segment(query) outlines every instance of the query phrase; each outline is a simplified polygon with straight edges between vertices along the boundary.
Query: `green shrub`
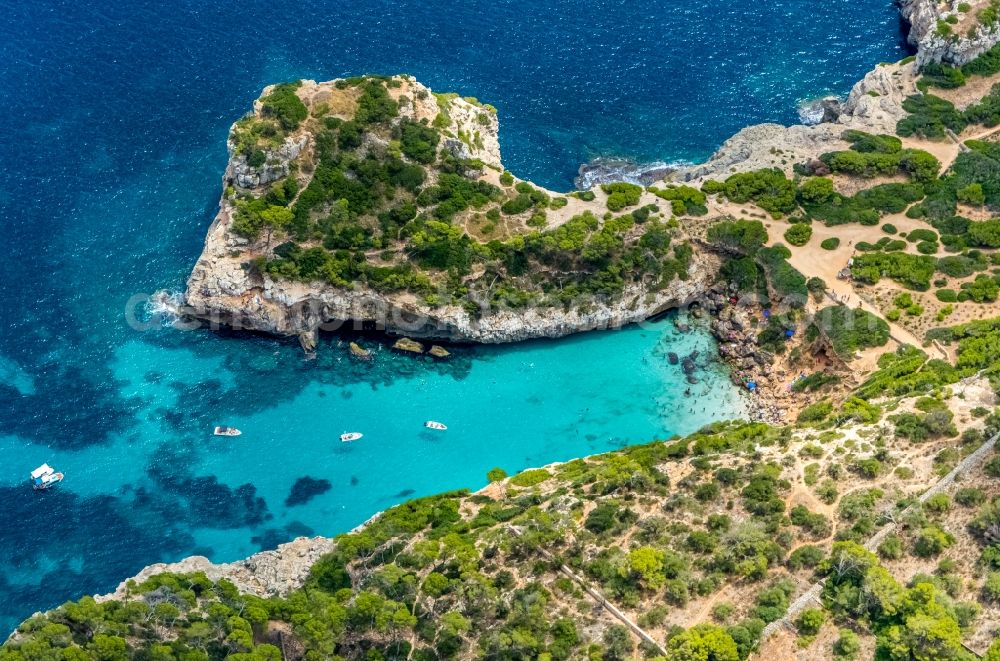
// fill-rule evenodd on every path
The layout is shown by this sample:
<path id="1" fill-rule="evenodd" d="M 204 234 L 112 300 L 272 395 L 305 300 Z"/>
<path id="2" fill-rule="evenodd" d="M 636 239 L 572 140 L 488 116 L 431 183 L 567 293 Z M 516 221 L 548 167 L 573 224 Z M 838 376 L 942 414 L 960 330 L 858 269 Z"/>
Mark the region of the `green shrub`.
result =
<path id="1" fill-rule="evenodd" d="M 840 239 L 837 237 L 831 237 L 823 240 L 820 244 L 821 248 L 828 250 L 834 250 L 838 248 L 840 244 Z"/>
<path id="2" fill-rule="evenodd" d="M 951 498 L 945 493 L 937 493 L 928 498 L 923 504 L 923 509 L 928 512 L 935 514 L 940 514 L 949 511 L 951 507 Z"/>
<path id="3" fill-rule="evenodd" d="M 888 277 L 911 289 L 919 291 L 925 291 L 930 288 L 930 282 L 935 270 L 936 262 L 934 258 L 922 255 L 918 256 L 899 252 L 891 253 L 869 253 L 856 256 L 851 268 L 852 276 L 860 282 L 867 284 L 875 284 L 883 277 Z"/>
<path id="4" fill-rule="evenodd" d="M 877 549 L 878 554 L 882 559 L 894 560 L 902 558 L 905 552 L 903 541 L 898 535 L 890 534 L 880 543 Z"/>
<path id="5" fill-rule="evenodd" d="M 531 469 L 522 472 L 509 479 L 509 484 L 519 487 L 533 487 L 545 481 L 552 476 L 546 469 Z"/>
<path id="6" fill-rule="evenodd" d="M 818 608 L 807 608 L 802 611 L 796 620 L 795 624 L 797 629 L 800 634 L 808 636 L 813 636 L 817 634 L 822 626 L 825 622 L 826 618 L 824 611 Z"/>
<path id="7" fill-rule="evenodd" d="M 830 305 L 816 313 L 809 329 L 807 337 L 815 337 L 822 335 L 828 338 L 833 348 L 840 356 L 851 357 L 858 349 L 882 346 L 889 340 L 889 328 L 887 323 L 882 319 L 864 310 L 841 305 Z"/>
<path id="8" fill-rule="evenodd" d="M 928 94 L 908 96 L 903 103 L 903 109 L 910 114 L 897 122 L 896 133 L 902 137 L 919 136 L 934 139 L 946 138 L 948 128 L 957 133 L 962 131 L 966 125 L 966 121 L 962 113 L 955 108 L 954 104 L 944 99 Z"/>
<path id="9" fill-rule="evenodd" d="M 806 278 L 786 260 L 791 255 L 786 247 L 780 244 L 759 249 L 757 253 L 757 260 L 763 269 L 771 288 L 773 295 L 777 301 L 785 303 L 793 307 L 800 308 L 804 306 L 809 292 Z"/>
<path id="10" fill-rule="evenodd" d="M 890 223 L 886 223 L 881 226 L 882 231 L 889 235 L 893 235 L 897 234 L 898 230 L 897 230 L 896 226 Z"/>
<path id="11" fill-rule="evenodd" d="M 437 130 L 405 118 L 400 124 L 401 136 L 401 150 L 403 154 L 416 161 L 423 164 L 430 164 L 436 159 L 436 151 L 440 136 Z"/>
<path id="12" fill-rule="evenodd" d="M 682 185 L 671 185 L 664 189 L 660 189 L 652 186 L 647 189 L 658 197 L 672 202 L 672 207 L 674 215 L 681 215 L 685 214 L 698 216 L 707 214 L 708 210 L 706 204 L 707 199 L 705 193 L 693 187 Z"/>
<path id="13" fill-rule="evenodd" d="M 958 298 L 958 295 L 956 291 L 951 289 L 940 289 L 935 292 L 936 299 L 942 302 L 950 303 L 957 302 Z"/>
<path id="14" fill-rule="evenodd" d="M 831 200 L 834 196 L 834 187 L 831 179 L 824 177 L 814 177 L 806 180 L 799 186 L 798 193 L 799 198 L 803 204 L 810 205 L 818 205 L 823 204 Z"/>
<path id="15" fill-rule="evenodd" d="M 924 527 L 917 536 L 914 543 L 914 553 L 921 557 L 932 557 L 938 555 L 953 544 L 955 540 L 954 536 L 935 525 Z"/>
<path id="16" fill-rule="evenodd" d="M 630 206 L 634 206 L 638 204 L 643 190 L 640 186 L 622 182 L 616 183 L 602 184 L 601 189 L 608 195 L 607 202 L 607 207 L 611 212 L 616 212 Z"/>
<path id="17" fill-rule="evenodd" d="M 516 215 L 524 212 L 533 207 L 535 203 L 531 196 L 522 193 L 504 203 L 501 207 L 501 211 L 507 215 Z"/>
<path id="18" fill-rule="evenodd" d="M 832 413 L 833 407 L 832 403 L 828 400 L 823 400 L 811 404 L 802 409 L 797 416 L 797 423 L 801 425 L 809 425 L 821 422 L 827 418 Z"/>
<path id="19" fill-rule="evenodd" d="M 986 501 L 986 495 L 981 488 L 970 487 L 961 487 L 955 491 L 955 502 L 964 507 L 977 507 Z"/>
<path id="20" fill-rule="evenodd" d="M 974 206 L 982 206 L 985 202 L 985 194 L 982 184 L 977 182 L 973 182 L 964 187 L 957 190 L 956 194 L 958 201 Z"/>
<path id="21" fill-rule="evenodd" d="M 353 120 L 362 125 L 384 123 L 398 115 L 398 104 L 391 98 L 383 81 L 376 79 L 367 79 L 361 85 L 362 92 L 357 102 L 357 109 Z"/>
<path id="22" fill-rule="evenodd" d="M 276 85 L 270 93 L 261 99 L 263 116 L 272 117 L 277 120 L 285 131 L 291 131 L 297 128 L 308 116 L 308 110 L 295 92 L 301 85 L 301 81 Z"/>
<path id="23" fill-rule="evenodd" d="M 990 303 L 996 301 L 1000 291 L 1000 287 L 994 278 L 980 273 L 972 282 L 962 283 L 958 295 L 958 301 L 965 301 L 970 300 L 979 303 Z"/>
<path id="24" fill-rule="evenodd" d="M 788 213 L 795 209 L 797 189 L 795 183 L 787 179 L 783 171 L 775 168 L 731 175 L 720 187 L 719 182 L 706 182 L 703 191 L 710 194 L 714 192 L 723 192 L 728 199 L 739 204 L 752 203 L 773 214 Z"/>
<path id="25" fill-rule="evenodd" d="M 854 661 L 858 656 L 861 650 L 861 644 L 857 635 L 852 631 L 848 629 L 840 629 L 838 638 L 833 645 L 834 658 L 838 661 Z"/>
<path id="26" fill-rule="evenodd" d="M 1000 572 L 991 572 L 987 577 L 983 587 L 983 596 L 985 600 L 991 603 L 1000 603 Z"/>
<path id="27" fill-rule="evenodd" d="M 745 255 L 753 255 L 765 244 L 768 239 L 767 231 L 761 221 L 739 220 L 718 222 L 710 226 L 707 231 L 707 240 L 713 245 Z"/>
<path id="28" fill-rule="evenodd" d="M 794 571 L 805 568 L 814 568 L 818 566 L 823 559 L 825 554 L 819 547 L 808 545 L 802 545 L 789 554 L 787 562 L 788 568 Z"/>
<path id="29" fill-rule="evenodd" d="M 790 226 L 785 232 L 783 236 L 788 243 L 794 246 L 803 246 L 810 240 L 812 233 L 812 228 L 807 224 L 797 223 Z"/>
<path id="30" fill-rule="evenodd" d="M 911 243 L 917 243 L 923 241 L 937 242 L 938 237 L 934 231 L 926 229 L 918 228 L 907 233 L 906 240 Z"/>

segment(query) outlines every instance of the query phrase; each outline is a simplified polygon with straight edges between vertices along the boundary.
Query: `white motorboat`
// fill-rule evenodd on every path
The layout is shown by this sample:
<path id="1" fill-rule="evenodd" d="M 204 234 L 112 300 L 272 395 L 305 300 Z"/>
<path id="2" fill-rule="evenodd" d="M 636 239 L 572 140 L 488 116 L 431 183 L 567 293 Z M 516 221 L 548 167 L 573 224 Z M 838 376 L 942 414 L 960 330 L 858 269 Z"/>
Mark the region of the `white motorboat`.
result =
<path id="1" fill-rule="evenodd" d="M 223 426 L 216 426 L 214 429 L 214 435 L 219 436 L 227 436 L 232 437 L 239 436 L 243 433 L 238 429 L 233 427 Z"/>
<path id="2" fill-rule="evenodd" d="M 54 471 L 46 462 L 30 473 L 32 485 L 35 490 L 44 490 L 50 488 L 64 479 L 64 473 Z"/>
<path id="3" fill-rule="evenodd" d="M 437 430 L 447 430 L 447 426 L 441 422 L 431 421 L 426 421 L 423 425 L 427 428 Z"/>
<path id="4" fill-rule="evenodd" d="M 363 437 L 363 434 L 359 432 L 345 432 L 339 436 L 341 442 L 351 442 L 359 439 Z"/>

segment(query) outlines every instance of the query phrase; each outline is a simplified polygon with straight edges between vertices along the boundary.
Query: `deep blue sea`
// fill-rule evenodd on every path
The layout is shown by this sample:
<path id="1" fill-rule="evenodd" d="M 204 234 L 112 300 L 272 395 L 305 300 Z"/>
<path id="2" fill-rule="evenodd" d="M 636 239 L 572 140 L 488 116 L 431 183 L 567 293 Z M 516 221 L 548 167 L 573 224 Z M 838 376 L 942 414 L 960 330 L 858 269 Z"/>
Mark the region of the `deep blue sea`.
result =
<path id="1" fill-rule="evenodd" d="M 712 419 L 739 414 L 741 401 L 711 357 L 712 343 L 705 334 L 678 335 L 669 322 L 505 348 L 458 348 L 452 362 L 436 364 L 394 355 L 372 337 L 376 360 L 362 365 L 347 359 L 341 336 L 325 337 L 317 361 L 305 361 L 295 343 L 266 338 L 164 329 L 138 333 L 125 323 L 125 308 L 132 295 L 182 286 L 217 207 L 227 131 L 267 83 L 296 78 L 325 79 L 363 73 L 411 73 L 436 90 L 475 96 L 499 107 L 503 156 L 511 171 L 552 188 L 568 189 L 580 163 L 600 155 L 666 161 L 703 159 L 739 127 L 762 121 L 795 122 L 797 102 L 826 93 L 843 93 L 876 62 L 904 57 L 899 21 L 890 0 L 673 0 L 644 2 L 567 0 L 418 2 L 407 0 L 199 2 L 0 0 L 0 164 L 0 256 L 0 631 L 34 612 L 87 592 L 106 591 L 145 565 L 200 553 L 222 562 L 305 534 L 335 534 L 412 495 L 484 485 L 486 470 L 498 464 L 509 471 L 692 430 Z M 684 398 L 681 371 L 666 364 L 665 352 L 697 349 L 707 364 L 694 398 Z M 56 491 L 35 494 L 26 484 L 27 472 L 45 460 L 68 476 Z M 244 429 L 239 439 L 216 439 L 207 432 L 219 422 Z M 420 425 L 427 417 L 446 421 L 450 431 L 431 435 Z M 345 446 L 335 439 L 343 430 L 365 431 L 365 440 Z"/>

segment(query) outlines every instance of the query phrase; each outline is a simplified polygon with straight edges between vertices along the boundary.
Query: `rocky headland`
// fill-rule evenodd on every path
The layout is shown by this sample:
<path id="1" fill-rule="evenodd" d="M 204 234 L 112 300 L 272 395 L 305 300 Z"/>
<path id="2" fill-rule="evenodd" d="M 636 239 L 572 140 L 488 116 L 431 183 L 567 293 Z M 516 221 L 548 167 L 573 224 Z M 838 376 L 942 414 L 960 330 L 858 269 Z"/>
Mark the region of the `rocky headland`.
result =
<path id="1" fill-rule="evenodd" d="M 240 149 L 240 122 L 234 125 L 229 141 L 230 161 L 223 178 L 225 193 L 188 282 L 184 313 L 220 323 L 277 334 L 299 336 L 307 348 L 314 346 L 317 330 L 350 324 L 374 324 L 388 333 L 426 339 L 500 343 L 624 325 L 691 302 L 712 283 L 719 260 L 696 246 L 686 277 L 666 287 L 655 279 L 627 278 L 617 291 L 589 297 L 586 303 L 507 306 L 490 299 L 496 287 L 476 284 L 495 268 L 487 262 L 461 276 L 464 295 L 444 297 L 417 293 L 411 288 L 389 289 L 360 280 L 331 283 L 320 278 L 284 277 L 253 267 L 255 258 L 268 257 L 277 248 L 269 230 L 266 241 L 233 230 L 243 197 L 262 198 L 278 183 L 294 178 L 297 190 L 308 189 L 318 162 L 316 141 L 321 123 L 335 117 L 347 122 L 356 110 L 357 88 L 338 81 L 319 83 L 304 80 L 294 92 L 310 116 L 297 127 L 281 134 L 281 141 L 257 145 L 259 158 L 253 161 L 251 150 Z M 919 53 L 915 61 L 880 64 L 857 83 L 843 103 L 829 98 L 818 104 L 820 122 L 812 125 L 763 124 L 747 127 L 725 142 L 707 162 L 691 166 L 639 165 L 623 161 L 606 161 L 581 167 L 579 184 L 591 190 L 590 201 L 530 187 L 551 199 L 566 200 L 565 207 L 542 209 L 540 205 L 508 218 L 506 213 L 484 225 L 505 225 L 504 239 L 525 236 L 535 228 L 550 233 L 587 210 L 599 217 L 607 212 L 607 196 L 599 186 L 617 179 L 646 185 L 665 179 L 676 184 L 691 184 L 767 167 L 778 167 L 790 173 L 793 164 L 814 161 L 820 154 L 847 147 L 841 136 L 846 128 L 888 134 L 905 114 L 902 101 L 915 90 L 916 66 L 925 61 L 965 62 L 997 41 L 998 35 L 984 28 L 974 37 L 943 39 L 934 30 L 941 15 L 937 3 L 915 0 L 901 2 L 901 14 L 911 25 L 910 39 Z M 398 104 L 399 121 L 436 125 L 441 138 L 436 147 L 439 154 L 474 164 L 464 172 L 472 179 L 497 184 L 503 171 L 498 140 L 499 122 L 493 110 L 453 95 L 437 95 L 406 76 L 393 79 L 387 92 Z M 402 246 L 397 257 L 368 247 L 363 257 L 379 269 L 410 261 L 411 246 Z M 452 220 L 479 241 L 488 242 L 480 213 Z M 392 136 L 365 135 L 359 153 L 392 149 Z M 652 205 L 666 218 L 671 217 L 670 202 L 644 192 L 640 203 Z M 265 120 L 271 87 L 256 101 L 251 120 Z M 553 277 L 551 265 L 538 265 L 535 279 Z M 547 218 L 530 226 L 525 224 L 540 211 Z M 684 240 L 684 216 L 674 240 Z"/>

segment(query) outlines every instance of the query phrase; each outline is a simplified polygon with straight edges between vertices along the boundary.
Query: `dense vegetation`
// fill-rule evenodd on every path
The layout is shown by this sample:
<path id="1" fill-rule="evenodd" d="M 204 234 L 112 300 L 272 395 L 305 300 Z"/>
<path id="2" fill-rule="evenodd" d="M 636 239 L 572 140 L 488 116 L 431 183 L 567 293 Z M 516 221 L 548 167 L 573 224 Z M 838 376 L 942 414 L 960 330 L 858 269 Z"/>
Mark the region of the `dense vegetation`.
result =
<path id="1" fill-rule="evenodd" d="M 809 330 L 809 336 L 827 338 L 836 353 L 846 359 L 850 359 L 856 351 L 885 345 L 889 338 L 889 328 L 885 320 L 859 308 L 854 308 L 844 305 L 832 305 L 816 312 Z"/>
<path id="2" fill-rule="evenodd" d="M 412 291 L 428 305 L 459 304 L 475 315 L 492 305 L 580 305 L 585 297 L 615 298 L 631 283 L 642 283 L 649 289 L 663 288 L 676 277 L 685 278 L 693 250 L 687 245 L 673 240 L 675 232 L 655 205 L 638 206 L 642 188 L 628 184 L 606 184 L 609 214 L 601 218 L 587 211 L 550 230 L 546 213 L 567 203 L 505 173 L 497 186 L 483 179 L 484 163 L 456 156 L 457 150 L 444 149 L 446 135 L 454 135 L 448 114 L 449 95 L 438 96 L 441 113 L 432 123 L 415 121 L 400 114 L 400 105 L 413 100 L 390 92 L 403 86 L 400 80 L 365 77 L 338 82 L 338 87 L 353 87 L 357 93 L 356 111 L 350 120 L 324 114 L 310 118 L 293 84 L 278 86 L 262 101 L 262 115 L 241 120 L 233 134 L 238 150 L 266 154 L 290 132 L 304 125 L 314 136 L 316 165 L 310 177 L 302 177 L 296 162 L 287 178 L 271 184 L 263 194 L 231 191 L 230 197 L 236 209 L 233 230 L 264 249 L 252 267 L 274 278 L 324 282 L 338 286 L 363 285 L 381 291 Z M 679 213 L 705 213 L 704 194 L 687 186 L 655 191 Z M 502 219 L 524 229 L 500 238 L 488 239 Z M 477 138 L 460 131 L 471 146 Z"/>
<path id="3" fill-rule="evenodd" d="M 901 212 L 925 197 L 925 185 L 936 180 L 941 164 L 930 154 L 921 150 L 903 149 L 900 140 L 894 136 L 874 135 L 854 130 L 844 131 L 843 138 L 851 143 L 851 149 L 823 154 L 818 161 L 796 165 L 796 172 L 805 178 L 798 181 L 788 179 L 780 169 L 769 169 L 731 175 L 724 182 L 708 181 L 702 187 L 707 194 L 721 194 L 737 204 L 754 203 L 777 217 L 798 212 L 802 215 L 791 220 L 819 220 L 830 226 L 848 223 L 877 225 L 881 215 Z M 835 191 L 832 180 L 824 175 L 838 173 L 861 177 L 902 174 L 910 178 L 911 182 L 881 184 L 860 191 L 853 196 L 845 196 Z M 796 229 L 798 233 L 805 234 L 808 230 Z"/>
<path id="4" fill-rule="evenodd" d="M 934 62 L 926 64 L 921 70 L 922 76 L 917 85 L 924 93 L 930 87 L 936 87 L 944 89 L 952 89 L 963 86 L 969 76 L 989 76 L 1000 72 L 1000 43 L 960 67 Z M 997 22 L 998 14 L 997 0 L 992 0 L 989 6 L 981 10 L 981 17 L 985 15 L 984 24 L 993 25 Z"/>
<path id="5" fill-rule="evenodd" d="M 907 98 L 902 107 L 910 114 L 897 122 L 896 133 L 901 136 L 918 136 L 935 139 L 944 138 L 949 130 L 957 134 L 970 125 L 981 125 L 987 127 L 993 127 L 1000 123 L 1000 86 L 994 86 L 990 93 L 978 102 L 962 110 L 958 110 L 951 102 L 931 94 L 914 95 Z"/>

